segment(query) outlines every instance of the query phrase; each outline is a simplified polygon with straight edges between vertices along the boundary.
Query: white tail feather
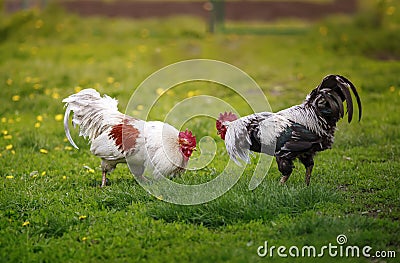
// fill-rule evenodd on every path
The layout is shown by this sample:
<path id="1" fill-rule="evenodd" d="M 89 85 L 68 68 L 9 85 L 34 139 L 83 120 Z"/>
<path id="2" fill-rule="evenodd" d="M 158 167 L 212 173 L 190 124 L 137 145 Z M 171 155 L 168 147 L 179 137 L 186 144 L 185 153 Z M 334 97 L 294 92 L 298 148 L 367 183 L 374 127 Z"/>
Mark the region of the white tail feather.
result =
<path id="1" fill-rule="evenodd" d="M 102 97 L 100 95 L 95 89 L 85 89 L 77 93 L 72 95 L 64 99 L 63 102 L 65 103 L 66 109 L 64 117 L 64 127 L 66 135 L 71 145 L 78 149 L 71 136 L 69 128 L 69 120 L 70 112 L 73 112 L 72 124 L 75 126 L 77 125 L 80 127 L 80 131 L 79 135 L 85 137 L 89 137 L 90 141 L 96 138 L 103 131 L 119 121 L 125 116 L 118 111 L 117 104 L 118 106 L 118 101 L 106 95 Z"/>
<path id="2" fill-rule="evenodd" d="M 228 128 L 227 132 L 225 136 L 225 143 L 227 151 L 231 159 L 237 164 L 241 166 L 241 164 L 238 158 L 242 160 L 246 163 L 250 163 L 250 150 L 251 141 L 248 133 L 246 127 L 243 122 L 243 119 L 239 119 L 229 123 L 224 123 Z"/>

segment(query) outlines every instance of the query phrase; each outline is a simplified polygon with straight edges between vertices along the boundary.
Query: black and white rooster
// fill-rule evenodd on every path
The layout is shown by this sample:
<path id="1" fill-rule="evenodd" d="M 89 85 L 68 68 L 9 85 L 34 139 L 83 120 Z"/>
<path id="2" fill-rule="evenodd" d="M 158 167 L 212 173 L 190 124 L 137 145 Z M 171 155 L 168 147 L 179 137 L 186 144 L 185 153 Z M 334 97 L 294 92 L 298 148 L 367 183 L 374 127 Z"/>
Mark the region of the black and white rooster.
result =
<path id="1" fill-rule="evenodd" d="M 293 162 L 297 157 L 306 168 L 305 183 L 309 185 L 316 152 L 331 148 L 333 143 L 336 124 L 345 114 L 344 103 L 346 101 L 346 111 L 348 115 L 348 122 L 351 122 L 353 115 L 353 103 L 350 88 L 353 92 L 358 104 L 359 121 L 361 119 L 362 111 L 361 102 L 355 86 L 345 77 L 338 75 L 328 75 L 323 79 L 321 84 L 308 95 L 303 103 L 275 113 L 267 112 L 256 113 L 238 119 L 232 112 L 221 114 L 216 122 L 216 127 L 220 136 L 224 141 L 227 151 L 231 159 L 238 163 L 238 158 L 248 163 L 250 162 L 249 151 L 265 153 L 276 157 L 278 168 L 282 175 L 280 182 L 285 183 L 291 174 L 294 167 Z"/>

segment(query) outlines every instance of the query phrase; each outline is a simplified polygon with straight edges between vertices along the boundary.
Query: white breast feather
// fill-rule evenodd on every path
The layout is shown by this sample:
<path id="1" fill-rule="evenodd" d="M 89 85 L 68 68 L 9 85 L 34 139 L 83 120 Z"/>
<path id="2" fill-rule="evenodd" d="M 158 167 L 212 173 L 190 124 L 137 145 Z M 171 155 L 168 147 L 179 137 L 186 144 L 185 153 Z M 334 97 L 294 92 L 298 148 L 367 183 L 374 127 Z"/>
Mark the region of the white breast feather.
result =
<path id="1" fill-rule="evenodd" d="M 156 179 L 161 176 L 161 170 L 164 176 L 170 175 L 180 168 L 186 168 L 187 162 L 182 155 L 178 141 L 179 130 L 166 123 L 155 121 L 146 122 L 144 132 L 146 140 L 147 159 L 146 166 L 153 168 L 153 173 Z"/>

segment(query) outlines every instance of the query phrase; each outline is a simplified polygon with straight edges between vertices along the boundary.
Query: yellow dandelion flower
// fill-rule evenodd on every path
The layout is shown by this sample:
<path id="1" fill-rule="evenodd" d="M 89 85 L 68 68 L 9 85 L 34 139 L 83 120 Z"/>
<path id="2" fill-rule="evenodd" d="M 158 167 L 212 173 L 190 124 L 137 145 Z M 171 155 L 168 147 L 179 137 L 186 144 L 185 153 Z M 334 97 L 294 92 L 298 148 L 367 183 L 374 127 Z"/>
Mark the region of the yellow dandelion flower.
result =
<path id="1" fill-rule="evenodd" d="M 389 17 L 390 16 L 394 14 L 396 10 L 396 7 L 392 6 L 391 6 L 387 8 L 386 13 Z"/>
<path id="2" fill-rule="evenodd" d="M 39 83 L 35 83 L 33 86 L 34 89 L 37 90 L 41 88 L 43 86 Z"/>
<path id="3" fill-rule="evenodd" d="M 3 117 L 2 116 L 1 121 L 2 123 L 6 123 L 7 122 L 7 118 Z"/>
<path id="4" fill-rule="evenodd" d="M 160 95 L 164 92 L 164 89 L 160 88 L 157 88 L 156 91 L 157 94 Z"/>
<path id="5" fill-rule="evenodd" d="M 319 29 L 319 31 L 322 36 L 326 36 L 328 33 L 328 28 L 324 26 L 320 26 Z"/>
<path id="6" fill-rule="evenodd" d="M 64 28 L 64 25 L 62 24 L 57 24 L 56 26 L 56 30 L 57 32 L 61 32 Z"/>
<path id="7" fill-rule="evenodd" d="M 0 157 L 2 157 L 2 153 L 0 153 Z"/>
<path id="8" fill-rule="evenodd" d="M 43 23 L 44 25 L 43 20 L 40 19 L 35 22 L 35 27 L 36 29 L 40 29 L 43 25 Z"/>
<path id="9" fill-rule="evenodd" d="M 41 176 L 45 176 L 47 173 L 48 172 L 44 171 L 41 173 Z"/>
<path id="10" fill-rule="evenodd" d="M 68 138 L 64 138 L 63 141 L 64 142 L 68 142 Z"/>
<path id="11" fill-rule="evenodd" d="M 88 173 L 92 173 L 93 174 L 95 172 L 94 169 L 88 169 L 87 171 Z"/>
<path id="12" fill-rule="evenodd" d="M 11 86 L 13 82 L 13 80 L 9 78 L 6 80 L 6 84 L 9 86 Z"/>
<path id="13" fill-rule="evenodd" d="M 52 96 L 53 99 L 59 99 L 60 97 L 59 93 L 57 92 L 53 92 L 51 96 Z"/>
<path id="14" fill-rule="evenodd" d="M 62 115 L 64 114 L 58 114 L 55 116 L 55 120 L 58 121 L 62 121 L 64 116 Z"/>
<path id="15" fill-rule="evenodd" d="M 175 94 L 175 92 L 171 89 L 169 89 L 166 94 L 170 96 L 174 96 Z"/>
<path id="16" fill-rule="evenodd" d="M 391 91 L 389 92 L 394 92 L 395 90 L 395 86 L 390 86 L 389 90 Z"/>
<path id="17" fill-rule="evenodd" d="M 91 57 L 87 59 L 87 64 L 90 64 L 88 65 L 93 64 L 96 62 L 96 61 L 94 57 Z"/>
<path id="18" fill-rule="evenodd" d="M 121 86 L 120 82 L 115 82 L 113 85 L 114 88 L 119 88 Z"/>
<path id="19" fill-rule="evenodd" d="M 5 148 L 6 150 L 10 150 L 13 149 L 13 145 L 11 144 L 7 145 Z"/>
<path id="20" fill-rule="evenodd" d="M 70 146 L 65 146 L 64 149 L 68 151 L 70 151 L 74 149 Z"/>
<path id="21" fill-rule="evenodd" d="M 138 105 L 137 107 L 137 111 L 138 110 L 140 111 L 144 109 L 144 106 L 142 105 Z"/>
<path id="22" fill-rule="evenodd" d="M 79 220 L 83 220 L 87 218 L 87 216 L 85 215 L 80 215 L 79 218 Z"/>
<path id="23" fill-rule="evenodd" d="M 298 73 L 296 77 L 297 77 L 298 80 L 302 80 L 304 77 L 305 76 L 301 73 Z"/>
<path id="24" fill-rule="evenodd" d="M 36 119 L 38 122 L 42 122 L 43 120 L 43 116 L 42 115 L 38 115 L 36 118 Z"/>
<path id="25" fill-rule="evenodd" d="M 189 97 L 189 98 L 194 96 L 195 94 L 195 92 L 194 91 L 190 91 L 187 93 L 187 97 Z"/>
<path id="26" fill-rule="evenodd" d="M 12 135 L 5 135 L 3 138 L 6 140 L 11 140 L 12 139 Z"/>
<path id="27" fill-rule="evenodd" d="M 138 47 L 138 51 L 141 53 L 145 53 L 147 50 L 147 46 L 143 45 L 141 45 Z"/>
<path id="28" fill-rule="evenodd" d="M 126 63 L 126 67 L 129 69 L 133 67 L 133 63 L 129 61 L 127 62 Z"/>
<path id="29" fill-rule="evenodd" d="M 65 176 L 63 176 L 62 179 L 65 180 L 68 178 Z"/>
<path id="30" fill-rule="evenodd" d="M 87 237 L 82 237 L 81 239 L 84 243 L 87 239 Z"/>
<path id="31" fill-rule="evenodd" d="M 12 97 L 12 101 L 16 102 L 20 100 L 20 96 L 18 95 L 13 95 Z"/>
<path id="32" fill-rule="evenodd" d="M 15 177 L 11 175 L 9 175 L 5 177 L 7 178 L 5 179 L 13 179 Z"/>
<path id="33" fill-rule="evenodd" d="M 147 38 L 148 37 L 150 32 L 149 31 L 149 30 L 145 28 L 141 30 L 141 37 L 143 38 Z"/>
<path id="34" fill-rule="evenodd" d="M 42 125 L 38 122 L 36 122 L 34 125 L 35 128 L 38 128 Z"/>
<path id="35" fill-rule="evenodd" d="M 36 55 L 38 51 L 38 47 L 34 46 L 35 47 L 31 47 L 31 53 L 32 55 Z"/>
<path id="36" fill-rule="evenodd" d="M 11 150 L 11 154 L 15 155 L 16 151 L 15 153 L 15 150 Z"/>
<path id="37" fill-rule="evenodd" d="M 47 154 L 48 152 L 48 150 L 42 148 L 38 151 L 40 151 L 40 153 Z"/>
<path id="38" fill-rule="evenodd" d="M 24 227 L 29 225 L 31 223 L 29 221 L 25 221 L 22 225 Z"/>
<path id="39" fill-rule="evenodd" d="M 114 83 L 115 79 L 112 77 L 108 77 L 107 79 L 107 83 L 111 84 Z"/>
<path id="40" fill-rule="evenodd" d="M 78 86 L 74 87 L 75 94 L 76 93 L 77 93 L 81 91 L 82 89 L 82 87 Z"/>
<path id="41" fill-rule="evenodd" d="M 7 130 L 3 130 L 2 133 L 4 135 L 8 135 L 8 131 Z"/>

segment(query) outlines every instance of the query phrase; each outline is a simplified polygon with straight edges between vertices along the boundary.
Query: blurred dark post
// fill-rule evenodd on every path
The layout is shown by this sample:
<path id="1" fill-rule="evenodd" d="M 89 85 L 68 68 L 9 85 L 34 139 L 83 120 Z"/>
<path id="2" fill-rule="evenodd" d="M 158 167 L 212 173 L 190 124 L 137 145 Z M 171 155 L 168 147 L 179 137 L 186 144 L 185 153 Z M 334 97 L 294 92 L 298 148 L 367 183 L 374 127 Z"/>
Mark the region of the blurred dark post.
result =
<path id="1" fill-rule="evenodd" d="M 21 0 L 20 5 L 20 9 L 28 9 L 34 7 L 38 7 L 36 8 L 42 9 L 46 7 L 48 1 L 46 0 Z"/>
<path id="2" fill-rule="evenodd" d="M 225 7 L 225 0 L 210 0 L 211 8 L 210 20 L 209 25 L 209 30 L 212 34 L 213 33 L 218 29 L 220 29 L 224 27 Z"/>
<path id="3" fill-rule="evenodd" d="M 29 7 L 29 1 L 27 0 L 23 0 L 21 4 L 21 9 L 28 9 Z"/>

